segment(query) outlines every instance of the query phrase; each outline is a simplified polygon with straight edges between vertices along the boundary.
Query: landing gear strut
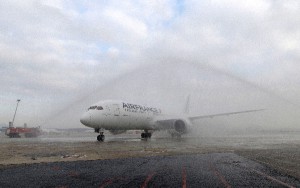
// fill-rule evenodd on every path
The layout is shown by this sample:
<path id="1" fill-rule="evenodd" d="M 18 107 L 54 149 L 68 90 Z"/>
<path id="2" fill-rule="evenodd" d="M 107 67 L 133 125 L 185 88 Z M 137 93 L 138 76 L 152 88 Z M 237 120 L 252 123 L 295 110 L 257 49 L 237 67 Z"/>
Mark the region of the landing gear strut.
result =
<path id="1" fill-rule="evenodd" d="M 141 132 L 141 137 L 142 139 L 146 139 L 151 138 L 152 134 L 146 131 L 142 133 Z"/>
<path id="2" fill-rule="evenodd" d="M 171 133 L 171 135 L 172 139 L 176 139 L 180 140 L 181 138 L 181 134 L 177 133 Z"/>
<path id="3" fill-rule="evenodd" d="M 105 140 L 105 136 L 102 131 L 101 133 L 100 131 L 100 135 L 97 136 L 97 140 L 100 142 L 103 142 Z"/>

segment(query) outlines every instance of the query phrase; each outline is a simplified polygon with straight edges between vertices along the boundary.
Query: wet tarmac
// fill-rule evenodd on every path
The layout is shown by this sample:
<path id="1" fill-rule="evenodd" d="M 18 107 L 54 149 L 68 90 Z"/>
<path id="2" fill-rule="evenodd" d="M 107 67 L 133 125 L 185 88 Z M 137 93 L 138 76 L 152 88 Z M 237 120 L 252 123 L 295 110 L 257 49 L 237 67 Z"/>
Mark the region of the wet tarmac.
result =
<path id="1" fill-rule="evenodd" d="M 96 141 L 95 136 L 92 132 L 78 132 L 54 133 L 35 138 L 26 138 L 10 139 L 4 135 L 0 135 L 0 187 L 147 187 L 267 187 L 299 187 L 300 171 L 299 161 L 300 151 L 300 132 L 270 132 L 257 134 L 237 135 L 205 136 L 197 137 L 188 135 L 179 140 L 172 139 L 163 134 L 155 134 L 149 141 L 141 140 L 139 134 L 107 135 L 105 142 L 101 143 Z"/>
<path id="2" fill-rule="evenodd" d="M 282 174 L 263 165 L 244 158 L 233 153 L 212 153 L 208 154 L 194 154 L 186 155 L 162 156 L 101 160 L 89 161 L 62 162 L 33 164 L 29 165 L 23 165 L 0 170 L 0 183 L 1 187 L 300 187 L 300 182 L 296 178 Z"/>

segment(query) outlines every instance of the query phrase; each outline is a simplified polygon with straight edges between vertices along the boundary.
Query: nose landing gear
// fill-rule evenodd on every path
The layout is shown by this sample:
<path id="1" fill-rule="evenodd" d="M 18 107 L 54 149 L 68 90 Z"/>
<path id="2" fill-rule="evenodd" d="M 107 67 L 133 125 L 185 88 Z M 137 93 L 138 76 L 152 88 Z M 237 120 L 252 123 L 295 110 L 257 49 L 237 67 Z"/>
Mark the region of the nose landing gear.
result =
<path id="1" fill-rule="evenodd" d="M 142 133 L 141 132 L 141 137 L 142 139 L 146 139 L 151 138 L 152 134 L 147 131 L 146 131 Z"/>

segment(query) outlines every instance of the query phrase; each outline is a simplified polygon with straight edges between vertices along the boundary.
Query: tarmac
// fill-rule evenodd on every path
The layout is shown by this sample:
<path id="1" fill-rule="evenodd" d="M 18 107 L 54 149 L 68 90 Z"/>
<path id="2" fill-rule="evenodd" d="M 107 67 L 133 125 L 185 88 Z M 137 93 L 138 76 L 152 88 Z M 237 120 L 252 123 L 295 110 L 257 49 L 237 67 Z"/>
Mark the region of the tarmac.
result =
<path id="1" fill-rule="evenodd" d="M 176 140 L 157 135 L 150 140 L 146 141 L 139 139 L 137 134 L 109 135 L 104 143 L 96 142 L 94 133 L 75 133 L 48 135 L 38 138 L 25 138 L 11 139 L 0 135 L 0 187 L 300 187 L 300 168 L 299 164 L 300 152 L 300 138 L 298 132 L 257 135 L 246 135 L 215 137 L 185 137 L 180 140 Z"/>
<path id="2" fill-rule="evenodd" d="M 256 187 L 300 187 L 299 180 L 276 171 L 263 165 L 244 158 L 233 153 L 212 153 L 208 154 L 194 154 L 186 155 L 164 156 L 129 158 L 106 160 L 84 161 L 66 162 L 44 163 L 20 166 L 1 170 L 0 177 L 0 183 L 1 187 L 174 187 Z"/>

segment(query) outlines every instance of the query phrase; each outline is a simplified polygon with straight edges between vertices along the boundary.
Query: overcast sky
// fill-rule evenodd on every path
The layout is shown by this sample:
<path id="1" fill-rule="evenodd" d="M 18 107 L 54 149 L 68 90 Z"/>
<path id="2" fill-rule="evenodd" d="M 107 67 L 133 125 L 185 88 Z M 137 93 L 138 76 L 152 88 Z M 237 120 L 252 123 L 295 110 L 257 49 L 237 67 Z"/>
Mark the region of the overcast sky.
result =
<path id="1" fill-rule="evenodd" d="M 21 100 L 17 116 L 16 123 L 21 124 L 28 122 L 34 124 L 41 121 L 60 106 L 71 103 L 81 97 L 116 78 L 145 66 L 168 64 L 173 64 L 177 66 L 176 62 L 192 62 L 200 66 L 206 66 L 228 75 L 234 79 L 239 79 L 268 93 L 273 93 L 277 98 L 300 106 L 300 2 L 296 0 L 279 1 L 275 0 L 256 0 L 242 1 L 238 0 L 186 1 L 175 0 L 123 1 L 85 1 L 57 0 L 41 1 L 29 0 L 23 1 L 11 0 L 7 1 L 2 0 L 0 4 L 0 108 L 0 123 L 7 123 L 12 120 L 17 98 Z M 168 67 L 164 72 L 168 75 Z M 160 80 L 155 80 L 158 85 Z"/>

